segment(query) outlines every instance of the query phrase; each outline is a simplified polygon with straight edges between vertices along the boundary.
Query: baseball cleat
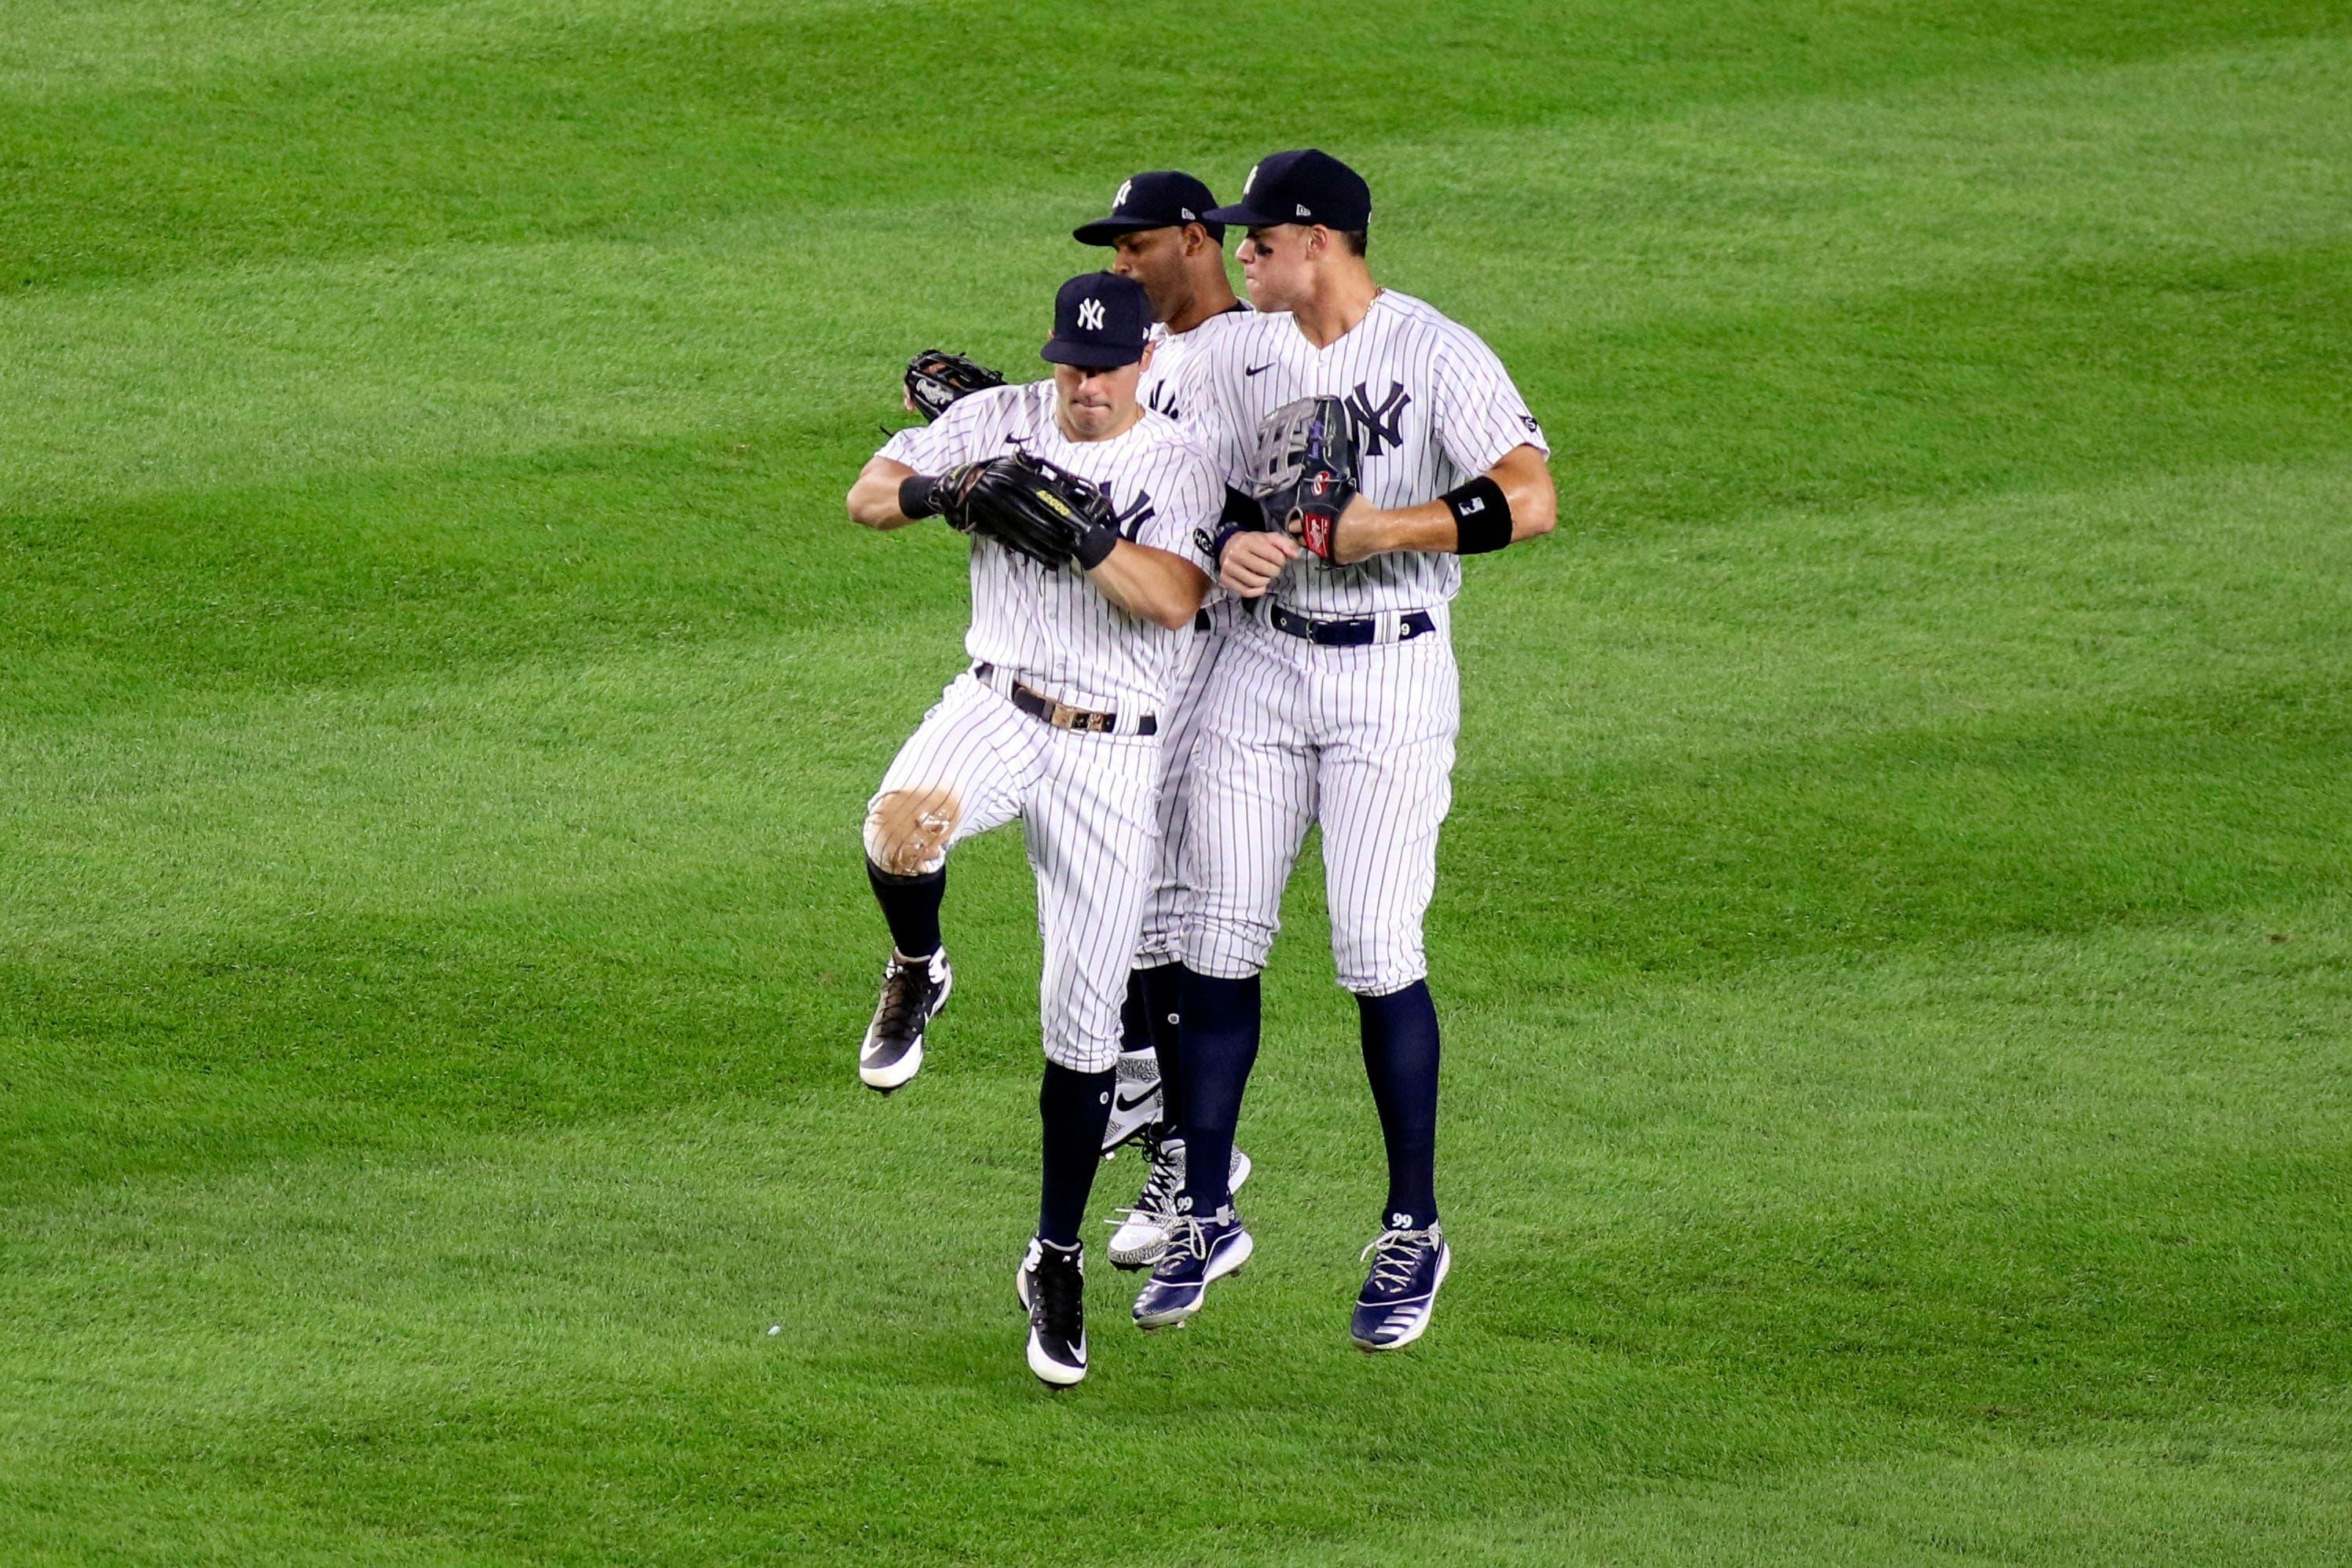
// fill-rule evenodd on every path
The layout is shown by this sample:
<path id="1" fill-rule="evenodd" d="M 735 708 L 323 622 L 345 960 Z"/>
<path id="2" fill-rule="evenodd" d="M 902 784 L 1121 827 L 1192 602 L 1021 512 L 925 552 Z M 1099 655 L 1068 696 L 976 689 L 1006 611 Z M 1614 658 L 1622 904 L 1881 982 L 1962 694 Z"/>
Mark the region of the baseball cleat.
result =
<path id="1" fill-rule="evenodd" d="M 1156 1051 L 1149 1047 L 1139 1050 L 1121 1053 L 1118 1060 L 1110 1117 L 1107 1124 L 1101 1150 L 1107 1154 L 1142 1134 L 1164 1119 L 1161 1115 L 1162 1097 Z"/>
<path id="2" fill-rule="evenodd" d="M 861 1047 L 858 1076 L 866 1086 L 887 1094 L 908 1082 L 921 1068 L 926 1026 L 941 1011 L 951 991 L 952 974 L 943 945 L 926 959 L 904 959 L 895 952 L 887 959 L 878 1003 Z"/>
<path id="3" fill-rule="evenodd" d="M 1450 1270 L 1450 1252 L 1439 1226 L 1433 1222 L 1424 1229 L 1388 1228 L 1376 1237 L 1360 1256 L 1373 1264 L 1351 1317 L 1350 1334 L 1354 1343 L 1369 1352 L 1395 1350 L 1414 1342 L 1427 1328 L 1436 1293 Z M 1390 1216 L 1400 1226 L 1410 1223 L 1409 1215 Z"/>
<path id="4" fill-rule="evenodd" d="M 1150 1267 L 1158 1262 L 1176 1219 L 1177 1199 L 1183 1190 L 1186 1169 L 1185 1143 L 1182 1139 L 1146 1136 L 1150 1166 L 1134 1207 L 1118 1211 L 1107 1255 L 1113 1265 L 1124 1271 Z M 1237 1194 L 1253 1168 L 1247 1154 L 1235 1148 L 1229 1163 L 1229 1193 Z"/>
<path id="5" fill-rule="evenodd" d="M 1016 1293 L 1031 1321 L 1025 1357 L 1034 1374 L 1052 1387 L 1066 1387 L 1082 1381 L 1087 1373 L 1083 1313 L 1083 1248 L 1050 1247 L 1033 1237 L 1016 1277 Z"/>
<path id="6" fill-rule="evenodd" d="M 1185 1323 L 1202 1306 L 1209 1283 L 1239 1270 L 1252 1256 L 1255 1242 L 1230 1205 L 1206 1220 L 1189 1215 L 1174 1215 L 1166 1244 L 1150 1278 L 1134 1303 L 1133 1317 L 1139 1327 L 1148 1330 Z"/>

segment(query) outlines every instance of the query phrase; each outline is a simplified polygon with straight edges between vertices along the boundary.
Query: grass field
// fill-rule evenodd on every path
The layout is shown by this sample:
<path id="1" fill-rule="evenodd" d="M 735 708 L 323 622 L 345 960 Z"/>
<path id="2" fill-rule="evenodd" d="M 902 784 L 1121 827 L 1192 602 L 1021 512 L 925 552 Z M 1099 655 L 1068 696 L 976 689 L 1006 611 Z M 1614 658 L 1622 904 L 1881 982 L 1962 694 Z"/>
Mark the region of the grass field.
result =
<path id="1" fill-rule="evenodd" d="M 1662 4 L 1050 8 L 690 0 L 63 0 L 0 6 L 0 1551 L 11 1563 L 2329 1563 L 2352 1536 L 2352 5 Z M 961 983 L 920 1082 L 885 1103 L 851 1069 L 884 941 L 857 867 L 863 798 L 958 658 L 965 603 L 956 540 L 865 535 L 840 514 L 908 352 L 933 342 L 1031 366 L 1051 286 L 1093 258 L 1066 237 L 1134 169 L 1181 164 L 1230 190 L 1258 153 L 1313 142 L 1365 169 L 1380 203 L 1372 260 L 1496 344 L 1557 444 L 1560 533 L 1472 567 L 1458 617 L 1466 725 L 1431 944 L 1449 1049 L 1439 1183 L 1458 1262 L 1430 1337 L 1402 1357 L 1359 1356 L 1344 1325 L 1380 1197 L 1378 1138 L 1309 867 L 1270 974 L 1267 1049 L 1244 1121 L 1259 1260 L 1181 1336 L 1127 1329 L 1131 1280 L 1096 1270 L 1093 1378 L 1049 1397 L 1024 1368 L 1009 1277 L 1034 1214 L 1036 931 L 1017 840 L 963 851 L 947 911 Z"/>

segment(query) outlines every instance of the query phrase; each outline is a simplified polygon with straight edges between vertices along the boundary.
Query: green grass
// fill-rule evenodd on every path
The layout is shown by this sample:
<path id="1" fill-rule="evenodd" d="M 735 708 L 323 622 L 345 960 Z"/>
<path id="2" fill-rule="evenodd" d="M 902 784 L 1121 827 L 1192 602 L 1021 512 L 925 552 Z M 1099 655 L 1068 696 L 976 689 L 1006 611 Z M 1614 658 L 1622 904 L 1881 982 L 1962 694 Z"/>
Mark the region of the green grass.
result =
<path id="1" fill-rule="evenodd" d="M 2342 5 L 1499 6 L 1129 10 L 651 0 L 105 3 L 0 11 L 0 1562 L 2327 1563 L 2352 1524 L 2352 11 Z M 895 745 L 957 662 L 964 592 L 952 538 L 864 536 L 838 513 L 908 352 L 933 342 L 1030 364 L 1047 289 L 1090 258 L 1063 237 L 1133 168 L 1183 163 L 1228 188 L 1257 153 L 1310 139 L 1358 162 L 1381 196 L 1375 262 L 1497 343 L 1558 445 L 1561 535 L 1473 568 L 1460 617 L 1466 731 L 1431 942 L 1449 1050 L 1440 1176 L 1458 1268 L 1422 1346 L 1372 1362 L 1342 1331 L 1378 1191 L 1378 1138 L 1307 866 L 1269 981 L 1268 1049 L 1244 1119 L 1260 1259 L 1185 1333 L 1143 1339 L 1121 1321 L 1132 1282 L 1097 1270 L 1093 1378 L 1049 1397 L 1023 1367 L 1008 1278 L 1033 1211 L 1035 934 L 1019 845 L 1002 834 L 962 853 L 949 912 L 962 984 L 919 1085 L 883 1103 L 848 1072 L 882 941 L 856 864 L 857 812 Z"/>

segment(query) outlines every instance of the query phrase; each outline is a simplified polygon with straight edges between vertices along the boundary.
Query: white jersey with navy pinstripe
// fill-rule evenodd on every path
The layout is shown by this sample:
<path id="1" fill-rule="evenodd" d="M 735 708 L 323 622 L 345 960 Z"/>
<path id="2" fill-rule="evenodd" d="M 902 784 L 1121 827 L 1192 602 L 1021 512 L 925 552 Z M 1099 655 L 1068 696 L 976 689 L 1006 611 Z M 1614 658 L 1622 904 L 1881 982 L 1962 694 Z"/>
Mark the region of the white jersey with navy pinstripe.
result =
<path id="1" fill-rule="evenodd" d="M 1273 410 L 1303 396 L 1328 395 L 1342 399 L 1358 441 L 1363 495 L 1382 509 L 1424 503 L 1485 472 L 1517 445 L 1550 451 L 1539 426 L 1498 358 L 1482 339 L 1417 298 L 1383 289 L 1354 328 L 1318 350 L 1286 311 L 1234 317 L 1236 323 L 1188 357 L 1186 384 L 1175 392 L 1190 426 L 1206 438 L 1226 481 L 1244 489 L 1258 424 Z M 1462 582 L 1459 557 L 1450 552 L 1392 552 L 1340 568 L 1305 556 L 1288 564 L 1269 595 L 1302 615 L 1347 617 L 1433 606 L 1454 597 Z"/>
<path id="2" fill-rule="evenodd" d="M 1139 401 L 1181 423 L 1188 422 L 1192 399 L 1186 395 L 1186 384 L 1207 347 L 1250 318 L 1252 312 L 1247 305 L 1237 302 L 1234 308 L 1204 320 L 1182 333 L 1171 333 L 1164 326 L 1155 327 L 1151 336 L 1153 356 L 1139 382 Z"/>
<path id="3" fill-rule="evenodd" d="M 1224 487 L 1203 447 L 1182 426 L 1149 408 L 1128 431 L 1104 441 L 1073 441 L 1063 435 L 1055 417 L 1055 384 L 1046 381 L 990 389 L 960 398 L 933 424 L 898 431 L 878 454 L 928 474 L 1023 448 L 1102 487 L 1117 513 L 1125 537 L 1173 552 L 1206 571 L 1213 570 L 1200 546 L 1201 531 L 1214 531 Z M 972 659 L 994 664 L 1038 690 L 1077 708 L 1133 712 L 1152 712 L 1171 687 L 1192 631 L 1160 627 L 1110 603 L 1075 568 L 1050 569 L 977 534 L 971 549 L 971 623 L 965 646 Z"/>

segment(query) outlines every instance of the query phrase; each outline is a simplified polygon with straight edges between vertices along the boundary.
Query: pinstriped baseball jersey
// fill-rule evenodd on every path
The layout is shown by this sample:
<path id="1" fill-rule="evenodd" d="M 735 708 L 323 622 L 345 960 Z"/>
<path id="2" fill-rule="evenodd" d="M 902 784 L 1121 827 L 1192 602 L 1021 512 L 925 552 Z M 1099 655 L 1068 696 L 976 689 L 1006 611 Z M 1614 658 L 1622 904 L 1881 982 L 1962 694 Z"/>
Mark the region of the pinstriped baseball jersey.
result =
<path id="1" fill-rule="evenodd" d="M 1303 396 L 1327 395 L 1342 399 L 1359 445 L 1362 491 L 1373 504 L 1391 509 L 1429 501 L 1489 468 L 1517 445 L 1549 451 L 1541 429 L 1502 363 L 1481 338 L 1416 298 L 1384 289 L 1355 328 L 1318 350 L 1286 311 L 1247 315 L 1188 358 L 1188 384 L 1175 394 L 1190 425 L 1208 441 L 1224 479 L 1243 488 L 1258 424 L 1272 410 Z M 1304 556 L 1289 564 L 1268 592 L 1303 615 L 1337 617 L 1427 607 L 1454 598 L 1461 581 L 1459 557 L 1449 552 L 1394 552 L 1339 568 Z"/>
<path id="2" fill-rule="evenodd" d="M 1223 483 L 1202 446 L 1176 423 L 1149 408 L 1129 430 L 1105 441 L 1078 442 L 1064 437 L 1055 417 L 1055 385 L 1047 381 L 983 390 L 958 400 L 933 424 L 898 431 L 878 454 L 929 474 L 1022 447 L 1103 488 L 1127 537 L 1173 553 L 1213 573 L 1196 535 L 1203 528 L 1213 531 L 1224 497 Z M 1192 632 L 1159 626 L 1112 605 L 1076 569 L 1050 569 L 977 534 L 971 541 L 972 618 L 965 647 L 973 659 L 995 664 L 1038 690 L 1079 708 L 1149 713 L 1165 699 Z"/>
<path id="3" fill-rule="evenodd" d="M 1139 399 L 1145 405 L 1183 424 L 1191 412 L 1183 384 L 1206 348 L 1252 315 L 1249 306 L 1239 302 L 1232 309 L 1211 317 L 1183 333 L 1171 333 L 1164 326 L 1155 327 L 1152 333 L 1153 357 L 1139 383 Z"/>

